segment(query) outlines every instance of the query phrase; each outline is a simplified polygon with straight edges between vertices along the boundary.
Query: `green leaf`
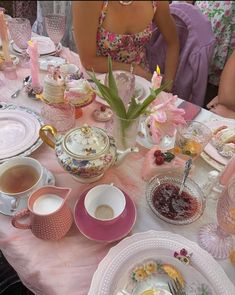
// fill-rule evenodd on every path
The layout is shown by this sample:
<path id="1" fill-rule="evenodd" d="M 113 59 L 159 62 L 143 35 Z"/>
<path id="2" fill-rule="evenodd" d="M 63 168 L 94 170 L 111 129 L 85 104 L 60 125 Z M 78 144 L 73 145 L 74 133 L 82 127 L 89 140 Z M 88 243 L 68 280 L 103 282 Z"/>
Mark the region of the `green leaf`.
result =
<path id="1" fill-rule="evenodd" d="M 118 116 L 122 118 L 126 118 L 126 110 L 123 102 L 119 96 L 117 94 L 116 96 L 115 90 L 112 89 L 103 84 L 98 80 L 93 71 L 93 75 L 89 73 L 88 74 L 90 77 L 94 82 L 98 88 L 103 99 L 108 103 L 111 108 Z"/>
<path id="2" fill-rule="evenodd" d="M 112 61 L 110 56 L 108 56 L 108 82 L 109 88 L 113 89 L 113 90 L 118 97 L 118 91 L 115 79 L 113 75 L 112 68 Z"/>
<path id="3" fill-rule="evenodd" d="M 128 109 L 128 119 L 134 119 L 141 115 L 152 102 L 156 99 L 157 99 L 157 95 L 162 91 L 168 87 L 171 83 L 171 81 L 165 82 L 162 86 L 157 89 L 151 89 L 151 92 L 149 96 L 140 104 L 139 104 L 133 109 L 132 109 L 130 113 Z"/>
<path id="4" fill-rule="evenodd" d="M 128 107 L 127 118 L 129 117 L 129 116 L 134 110 L 138 105 L 136 102 L 136 100 L 134 96 L 131 98 L 131 102 L 129 108 Z"/>

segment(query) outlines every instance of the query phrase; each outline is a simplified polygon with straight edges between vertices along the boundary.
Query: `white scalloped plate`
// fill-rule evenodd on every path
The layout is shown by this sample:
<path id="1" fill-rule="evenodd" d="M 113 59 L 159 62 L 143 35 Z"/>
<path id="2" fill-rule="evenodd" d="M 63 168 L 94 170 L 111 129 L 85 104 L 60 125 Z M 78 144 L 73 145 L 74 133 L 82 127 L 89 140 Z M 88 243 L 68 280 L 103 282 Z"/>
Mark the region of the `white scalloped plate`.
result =
<path id="1" fill-rule="evenodd" d="M 6 155 L 2 156 L 3 153 L 1 151 L 0 158 L 0 163 L 14 157 L 19 156 L 27 156 L 29 155 L 40 146 L 43 142 L 40 138 L 39 135 L 39 129 L 43 124 L 43 122 L 39 114 L 29 108 L 12 104 L 2 103 L 1 101 L 0 108 L 0 115 L 2 111 L 3 114 L 10 112 L 11 113 L 12 112 L 18 114 L 22 113 L 22 117 L 27 118 L 26 121 L 28 123 L 22 123 L 21 121 L 20 127 L 25 128 L 24 132 L 29 131 L 28 122 L 30 122 L 32 129 L 34 132 L 30 131 L 29 134 L 25 134 L 26 139 L 28 140 L 24 140 L 24 144 L 23 145 L 20 139 L 18 143 L 18 146 L 15 142 L 15 147 L 13 145 L 12 150 L 14 147 L 16 151 L 10 153 Z M 27 136 L 30 134 L 30 137 Z"/>
<path id="2" fill-rule="evenodd" d="M 197 295 L 228 295 L 235 294 L 235 288 L 220 266 L 206 251 L 202 249 L 195 243 L 179 235 L 168 232 L 151 230 L 146 232 L 134 234 L 134 235 L 123 240 L 120 243 L 113 247 L 99 265 L 93 277 L 90 289 L 88 295 L 109 295 L 116 291 L 119 283 L 122 282 L 124 272 L 135 265 L 137 260 L 150 257 L 159 255 L 165 255 L 173 257 L 175 251 L 180 251 L 180 249 L 185 248 L 190 253 L 192 253 L 191 262 L 191 266 L 204 277 L 209 284 L 214 288 L 212 293 L 190 293 Z"/>
<path id="3" fill-rule="evenodd" d="M 16 110 L 1 110 L 0 113 L 0 160 L 7 157 L 11 157 L 28 148 L 37 141 L 40 127 L 41 127 L 39 123 L 35 117 L 30 114 L 20 111 Z"/>

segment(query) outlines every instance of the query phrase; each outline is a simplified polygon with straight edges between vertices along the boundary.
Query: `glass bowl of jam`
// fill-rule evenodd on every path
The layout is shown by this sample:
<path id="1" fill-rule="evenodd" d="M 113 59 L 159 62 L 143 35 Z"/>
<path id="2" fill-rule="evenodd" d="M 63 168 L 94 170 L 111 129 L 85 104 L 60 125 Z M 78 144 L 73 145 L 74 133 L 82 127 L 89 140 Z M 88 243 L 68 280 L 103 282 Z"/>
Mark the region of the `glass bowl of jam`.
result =
<path id="1" fill-rule="evenodd" d="M 198 219 L 204 211 L 205 205 L 205 197 L 200 187 L 192 179 L 188 177 L 185 183 L 185 186 L 181 194 L 179 196 L 179 192 L 182 179 L 182 174 L 167 173 L 169 174 L 161 174 L 154 177 L 148 182 L 146 189 L 146 198 L 149 205 L 152 210 L 158 217 L 167 222 L 172 224 L 183 225 L 191 223 Z"/>

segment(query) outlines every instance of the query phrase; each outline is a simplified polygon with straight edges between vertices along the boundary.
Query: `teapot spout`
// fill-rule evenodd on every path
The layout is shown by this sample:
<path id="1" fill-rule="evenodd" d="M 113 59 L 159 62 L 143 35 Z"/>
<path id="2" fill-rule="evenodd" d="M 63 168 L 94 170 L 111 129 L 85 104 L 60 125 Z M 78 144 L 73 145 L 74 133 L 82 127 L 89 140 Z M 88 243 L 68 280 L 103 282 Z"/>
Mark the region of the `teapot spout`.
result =
<path id="1" fill-rule="evenodd" d="M 119 165 L 122 161 L 129 153 L 134 153 L 132 152 L 136 153 L 140 151 L 139 150 L 138 147 L 132 147 L 130 148 L 129 148 L 123 151 L 119 150 L 117 150 L 117 156 L 115 164 L 118 165 Z"/>

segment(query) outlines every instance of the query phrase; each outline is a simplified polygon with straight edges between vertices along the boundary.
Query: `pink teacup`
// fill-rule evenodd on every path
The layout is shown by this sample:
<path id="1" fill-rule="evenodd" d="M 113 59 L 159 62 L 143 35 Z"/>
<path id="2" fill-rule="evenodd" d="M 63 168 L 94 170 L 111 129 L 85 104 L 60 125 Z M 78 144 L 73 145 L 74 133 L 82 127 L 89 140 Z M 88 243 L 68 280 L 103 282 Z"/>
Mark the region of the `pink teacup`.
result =
<path id="1" fill-rule="evenodd" d="M 86 211 L 94 221 L 99 222 L 103 224 L 111 224 L 119 219 L 124 211 L 126 206 L 126 200 L 125 196 L 122 191 L 118 188 L 112 185 L 106 184 L 102 184 L 92 188 L 88 191 L 84 200 L 84 206 Z"/>
<path id="2" fill-rule="evenodd" d="M 71 190 L 70 188 L 63 188 L 52 186 L 44 186 L 35 191 L 31 195 L 28 200 L 28 208 L 14 215 L 12 221 L 12 225 L 17 228 L 22 229 L 31 229 L 32 233 L 37 237 L 41 239 L 48 240 L 58 240 L 65 236 L 69 230 L 73 222 L 73 217 L 70 209 L 66 203 L 66 199 L 67 199 Z M 28 215 L 30 216 L 30 223 L 20 223 L 18 220 Z"/>

